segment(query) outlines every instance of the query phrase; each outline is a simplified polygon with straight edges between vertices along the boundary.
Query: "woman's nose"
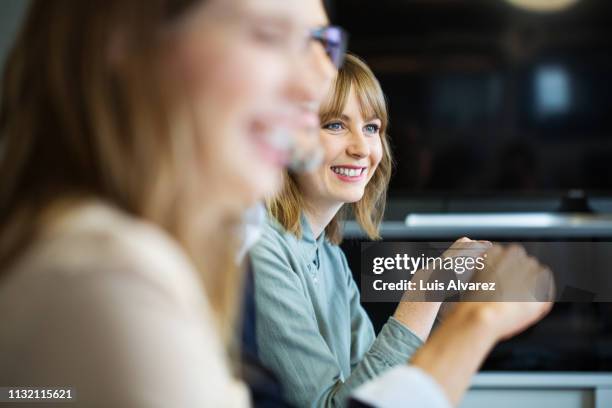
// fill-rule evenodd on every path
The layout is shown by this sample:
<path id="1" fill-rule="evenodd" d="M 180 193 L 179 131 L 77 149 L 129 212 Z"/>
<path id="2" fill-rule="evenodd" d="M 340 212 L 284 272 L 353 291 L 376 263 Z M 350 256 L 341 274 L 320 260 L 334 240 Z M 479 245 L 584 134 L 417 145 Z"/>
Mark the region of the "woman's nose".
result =
<path id="1" fill-rule="evenodd" d="M 351 137 L 350 142 L 347 148 L 347 153 L 351 156 L 358 158 L 364 158 L 368 156 L 370 152 L 368 143 L 365 137 L 361 131 L 351 131 Z"/>

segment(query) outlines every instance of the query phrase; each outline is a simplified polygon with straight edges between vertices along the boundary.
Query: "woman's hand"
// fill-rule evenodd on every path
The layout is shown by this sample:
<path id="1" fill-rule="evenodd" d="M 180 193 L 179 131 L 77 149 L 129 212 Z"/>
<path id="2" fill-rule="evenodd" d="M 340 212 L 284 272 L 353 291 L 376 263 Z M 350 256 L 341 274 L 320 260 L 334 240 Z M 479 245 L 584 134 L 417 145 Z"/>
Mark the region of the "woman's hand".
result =
<path id="1" fill-rule="evenodd" d="M 469 386 L 472 378 L 489 352 L 497 342 L 517 334 L 539 320 L 550 310 L 552 302 L 467 302 L 457 304 L 448 317 L 434 332 L 427 343 L 415 353 L 411 363 L 429 374 L 441 387 L 452 404 L 457 406 Z"/>
<path id="2" fill-rule="evenodd" d="M 440 257 L 441 259 L 454 258 L 470 258 L 474 259 L 482 257 L 493 245 L 490 241 L 472 240 L 466 237 L 462 237 L 454 242 Z M 414 282 L 422 282 L 425 286 L 429 282 L 433 282 L 438 281 L 447 284 L 449 280 L 459 280 L 462 282 L 469 282 L 475 272 L 475 269 L 465 267 L 461 274 L 453 270 L 439 269 L 419 269 L 413 276 L 411 280 Z M 418 285 L 416 290 L 405 291 L 402 302 L 422 302 L 439 303 L 459 292 L 456 290 L 436 291 L 434 292 L 417 289 L 422 285 Z"/>
<path id="3" fill-rule="evenodd" d="M 524 302 L 535 301 L 553 301 L 555 294 L 555 285 L 553 275 L 549 268 L 542 264 L 535 258 L 528 255 L 522 246 L 514 244 L 507 247 L 496 245 L 492 246 L 486 253 L 485 269 L 476 271 L 471 282 L 495 282 L 496 290 L 492 291 L 465 292 L 461 300 L 474 301 L 507 301 L 511 302 L 520 301 Z"/>
<path id="4" fill-rule="evenodd" d="M 553 302 L 468 302 L 459 304 L 456 308 L 463 309 L 459 312 L 465 314 L 470 319 L 476 320 L 477 324 L 487 328 L 489 334 L 495 342 L 507 339 L 523 331 L 544 317 L 551 310 Z"/>
<path id="5" fill-rule="evenodd" d="M 427 301 L 428 294 L 427 291 L 413 290 L 405 293 L 394 314 L 394 317 L 407 327 L 415 334 L 424 341 L 427 339 L 440 308 L 441 302 L 445 297 L 444 293 L 436 295 L 439 301 Z M 441 258 L 460 257 L 478 257 L 483 255 L 492 245 L 489 241 L 476 241 L 463 237 L 454 242 L 442 255 Z M 416 272 L 413 279 L 427 282 L 435 280 L 438 276 L 434 271 L 422 269 Z M 473 273 L 473 270 L 466 270 L 460 279 L 468 282 Z"/>
<path id="6" fill-rule="evenodd" d="M 474 283 L 495 283 L 495 291 L 464 291 L 461 295 L 461 301 L 466 302 L 548 302 L 554 300 L 555 294 L 555 284 L 553 275 L 549 268 L 539 263 L 537 259 L 528 255 L 522 247 L 517 245 L 512 245 L 505 247 L 496 244 L 491 246 L 486 252 L 485 269 L 475 271 L 472 275 L 470 281 Z M 445 320 L 456 304 L 447 302 L 442 305 L 438 318 L 441 321 Z"/>
<path id="7" fill-rule="evenodd" d="M 473 374 L 477 371 L 485 357 L 496 343 L 519 333 L 545 316 L 551 309 L 554 296 L 554 283 L 550 270 L 525 253 L 523 248 L 515 246 L 503 247 L 496 245 L 487 251 L 487 266 L 481 275 L 479 270 L 475 275 L 475 279 L 496 279 L 505 286 L 504 294 L 530 293 L 530 299 L 538 298 L 543 301 L 488 302 L 464 301 L 456 304 L 442 324 L 434 331 L 429 340 L 413 357 L 412 364 L 422 369 L 434 378 L 441 386 L 452 403 L 457 405 L 471 381 Z"/>

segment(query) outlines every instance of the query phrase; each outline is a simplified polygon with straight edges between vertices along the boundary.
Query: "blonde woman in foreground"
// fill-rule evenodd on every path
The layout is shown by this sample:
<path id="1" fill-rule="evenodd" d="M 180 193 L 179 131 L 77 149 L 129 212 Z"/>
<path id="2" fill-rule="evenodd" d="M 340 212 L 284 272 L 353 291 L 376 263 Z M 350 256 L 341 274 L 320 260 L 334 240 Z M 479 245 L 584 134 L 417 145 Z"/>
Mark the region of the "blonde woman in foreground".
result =
<path id="1" fill-rule="evenodd" d="M 0 322 L 0 386 L 74 387 L 76 401 L 63 401 L 68 407 L 248 407 L 247 388 L 231 377 L 225 350 L 233 331 L 242 278 L 235 265 L 234 230 L 244 210 L 279 187 L 280 173 L 289 152 L 276 139 L 282 134 L 318 124 L 316 109 L 336 71 L 322 44 L 320 33 L 330 29 L 321 0 L 292 1 L 264 0 L 90 0 L 34 0 L 5 69 L 0 116 Z"/>

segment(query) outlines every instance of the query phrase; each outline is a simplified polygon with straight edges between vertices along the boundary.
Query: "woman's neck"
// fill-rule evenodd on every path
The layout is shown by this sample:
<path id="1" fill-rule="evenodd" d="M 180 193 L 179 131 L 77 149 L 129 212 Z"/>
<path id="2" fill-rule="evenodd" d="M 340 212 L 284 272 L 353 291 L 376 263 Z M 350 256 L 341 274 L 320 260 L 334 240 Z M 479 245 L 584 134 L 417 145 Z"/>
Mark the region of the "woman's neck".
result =
<path id="1" fill-rule="evenodd" d="M 325 206 L 307 205 L 304 211 L 305 216 L 312 230 L 314 238 L 318 239 L 321 234 L 339 211 L 343 204 L 338 204 Z"/>

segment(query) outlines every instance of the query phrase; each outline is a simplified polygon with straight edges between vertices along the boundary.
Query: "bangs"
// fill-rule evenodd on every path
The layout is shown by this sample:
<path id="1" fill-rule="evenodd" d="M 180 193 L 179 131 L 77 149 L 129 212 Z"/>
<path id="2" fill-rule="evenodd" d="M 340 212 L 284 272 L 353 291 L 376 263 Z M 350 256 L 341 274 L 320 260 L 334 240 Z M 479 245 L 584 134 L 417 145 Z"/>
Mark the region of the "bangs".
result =
<path id="1" fill-rule="evenodd" d="M 387 109 L 385 97 L 381 87 L 379 83 L 371 73 L 363 71 L 362 66 L 360 71 L 353 67 L 344 67 L 339 70 L 333 89 L 329 96 L 321 106 L 319 116 L 322 124 L 334 119 L 340 118 L 347 104 L 351 89 L 354 90 L 362 117 L 367 121 L 374 119 L 378 119 L 382 122 L 381 131 L 381 136 L 385 132 L 388 122 Z"/>
<path id="2" fill-rule="evenodd" d="M 360 108 L 360 113 L 365 120 L 379 119 L 382 123 L 381 131 L 385 131 L 387 124 L 387 111 L 385 98 L 378 82 L 372 82 L 368 83 L 363 81 L 352 81 Z"/>
<path id="3" fill-rule="evenodd" d="M 322 124 L 330 120 L 338 118 L 341 116 L 347 103 L 351 87 L 352 86 L 351 81 L 343 71 L 339 71 L 334 83 L 333 89 L 330 91 L 329 95 L 322 104 L 319 113 L 320 120 Z"/>

